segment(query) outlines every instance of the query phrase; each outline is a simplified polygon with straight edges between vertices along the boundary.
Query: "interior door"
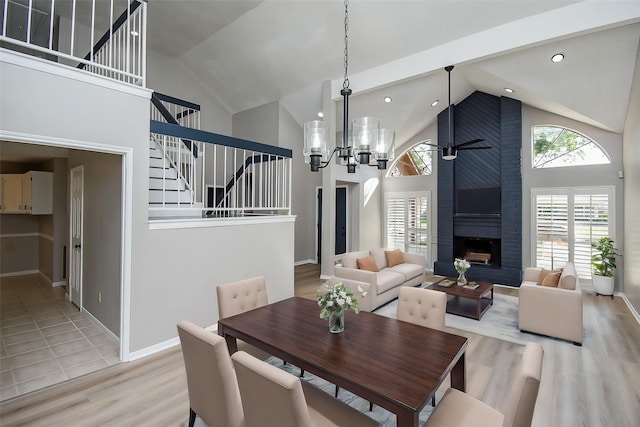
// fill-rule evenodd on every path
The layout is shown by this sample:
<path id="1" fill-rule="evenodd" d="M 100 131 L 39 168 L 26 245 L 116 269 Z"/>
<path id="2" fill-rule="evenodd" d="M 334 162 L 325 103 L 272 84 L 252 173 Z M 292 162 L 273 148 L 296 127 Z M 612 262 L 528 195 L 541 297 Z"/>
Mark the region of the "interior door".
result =
<path id="1" fill-rule="evenodd" d="M 336 190 L 335 217 L 335 255 L 344 254 L 347 250 L 347 214 L 346 216 L 347 202 L 346 197 L 347 191 L 346 187 L 337 187 Z"/>
<path id="2" fill-rule="evenodd" d="M 70 182 L 70 193 L 71 197 L 70 216 L 70 260 L 69 291 L 69 297 L 71 301 L 82 310 L 82 289 L 83 267 L 83 200 L 84 172 L 83 165 L 75 168 L 71 169 Z"/>

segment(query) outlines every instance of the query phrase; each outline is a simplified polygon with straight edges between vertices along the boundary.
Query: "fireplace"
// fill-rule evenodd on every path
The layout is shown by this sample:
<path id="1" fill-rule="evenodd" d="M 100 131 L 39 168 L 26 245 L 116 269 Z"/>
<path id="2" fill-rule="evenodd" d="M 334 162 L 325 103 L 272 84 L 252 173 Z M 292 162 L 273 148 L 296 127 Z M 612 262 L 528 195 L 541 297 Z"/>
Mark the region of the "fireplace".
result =
<path id="1" fill-rule="evenodd" d="M 454 236 L 453 248 L 454 258 L 465 258 L 473 265 L 483 265 L 497 267 L 501 266 L 501 239 L 484 238 L 470 237 Z"/>

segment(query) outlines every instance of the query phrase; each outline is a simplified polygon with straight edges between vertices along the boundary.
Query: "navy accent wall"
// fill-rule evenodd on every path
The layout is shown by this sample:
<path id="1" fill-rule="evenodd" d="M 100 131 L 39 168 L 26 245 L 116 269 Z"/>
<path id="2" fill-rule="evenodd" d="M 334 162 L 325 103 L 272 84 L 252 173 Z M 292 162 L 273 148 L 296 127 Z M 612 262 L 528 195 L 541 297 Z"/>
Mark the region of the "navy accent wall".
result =
<path id="1" fill-rule="evenodd" d="M 522 261 L 522 203 L 521 148 L 522 142 L 521 119 L 521 102 L 476 91 L 452 109 L 454 116 L 454 142 L 458 144 L 477 138 L 486 139 L 474 146 L 490 145 L 492 149 L 459 151 L 457 159 L 453 161 L 438 159 L 438 259 L 434 264 L 434 273 L 450 276 L 458 275 L 453 267 L 454 251 L 454 238 L 500 239 L 500 260 L 498 265 L 473 265 L 467 274 L 469 278 L 519 287 L 521 281 Z M 489 198 L 478 203 L 477 214 L 466 204 L 464 213 L 459 213 L 457 207 L 457 197 L 465 197 L 465 190 L 476 190 L 479 195 L 484 191 L 495 193 L 498 188 L 500 196 L 498 213 L 485 213 L 494 211 L 481 203 L 489 203 Z M 448 109 L 438 115 L 438 140 L 440 145 L 445 145 L 448 140 Z"/>

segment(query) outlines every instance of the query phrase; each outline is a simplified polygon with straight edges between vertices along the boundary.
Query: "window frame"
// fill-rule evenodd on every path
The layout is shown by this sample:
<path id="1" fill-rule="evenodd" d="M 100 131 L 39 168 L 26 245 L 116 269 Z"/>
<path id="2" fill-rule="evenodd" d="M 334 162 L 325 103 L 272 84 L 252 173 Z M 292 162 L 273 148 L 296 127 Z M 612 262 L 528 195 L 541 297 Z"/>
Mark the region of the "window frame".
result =
<path id="1" fill-rule="evenodd" d="M 407 252 L 410 245 L 409 238 L 410 231 L 416 228 L 409 228 L 408 219 L 409 199 L 426 198 L 427 207 L 426 212 L 427 217 L 426 220 L 427 225 L 426 229 L 418 228 L 417 229 L 426 231 L 426 238 L 425 248 L 423 253 L 425 257 L 426 265 L 431 265 L 432 261 L 432 233 L 433 235 L 432 211 L 433 207 L 432 202 L 431 191 L 427 190 L 423 191 L 391 192 L 384 192 L 384 243 L 385 247 L 390 248 L 388 236 L 389 228 L 389 213 L 388 208 L 390 199 L 402 199 L 404 202 L 404 247 L 399 249 Z"/>
<path id="2" fill-rule="evenodd" d="M 605 148 L 593 138 L 582 132 L 575 129 L 560 125 L 546 123 L 548 124 L 537 124 L 531 125 L 530 142 L 531 164 L 531 168 L 534 170 L 561 168 L 579 166 L 593 166 L 605 164 L 611 164 L 612 162 L 611 156 Z M 535 163 L 536 159 L 534 146 L 535 142 L 535 129 L 540 127 L 555 128 L 565 131 L 572 132 L 586 139 L 599 148 L 608 161 L 607 163 L 598 163 L 576 164 L 578 163 L 564 165 L 544 167 L 537 167 Z M 550 162 L 556 159 L 555 158 L 548 161 Z"/>
<path id="3" fill-rule="evenodd" d="M 396 156 L 393 162 L 386 172 L 385 177 L 389 178 L 410 177 L 417 177 L 434 176 L 434 157 L 432 153 L 431 158 L 431 163 L 429 166 L 429 174 L 406 175 L 402 175 L 396 176 L 392 175 L 393 170 L 395 169 L 399 161 L 412 150 L 416 147 L 420 145 L 427 145 L 431 143 L 431 139 L 427 139 L 418 142 L 412 145 L 406 149 Z M 433 152 L 438 150 L 429 150 Z"/>

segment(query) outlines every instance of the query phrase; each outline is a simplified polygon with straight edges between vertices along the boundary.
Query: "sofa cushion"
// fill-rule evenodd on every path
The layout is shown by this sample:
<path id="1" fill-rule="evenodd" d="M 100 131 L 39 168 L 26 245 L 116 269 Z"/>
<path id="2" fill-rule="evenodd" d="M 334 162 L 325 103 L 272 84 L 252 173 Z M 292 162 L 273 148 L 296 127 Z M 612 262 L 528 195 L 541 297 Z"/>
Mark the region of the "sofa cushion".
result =
<path id="1" fill-rule="evenodd" d="M 389 270 L 403 275 L 406 282 L 424 273 L 424 269 L 421 265 L 407 263 L 403 263 L 389 268 Z"/>
<path id="2" fill-rule="evenodd" d="M 358 268 L 358 269 L 365 270 L 373 272 L 378 272 L 379 270 L 377 265 L 373 257 L 371 256 L 367 256 L 362 258 L 358 258 L 356 261 Z"/>
<path id="3" fill-rule="evenodd" d="M 356 252 L 351 252 L 343 254 L 341 258 L 341 262 L 343 267 L 357 269 L 357 259 L 365 257 L 369 255 L 369 251 L 358 251 Z"/>
<path id="4" fill-rule="evenodd" d="M 388 267 L 387 262 L 385 254 L 385 249 L 381 248 L 376 248 L 378 249 L 372 249 L 370 252 L 371 254 L 374 258 L 379 269 L 382 270 L 382 269 Z"/>
<path id="5" fill-rule="evenodd" d="M 400 285 L 404 283 L 405 281 L 404 275 L 398 272 L 393 271 L 389 268 L 385 268 L 377 273 L 377 293 L 380 294 Z"/>
<path id="6" fill-rule="evenodd" d="M 541 284 L 542 286 L 553 287 L 557 287 L 560 279 L 561 274 L 560 270 L 556 272 L 551 272 L 545 276 L 545 277 Z"/>
<path id="7" fill-rule="evenodd" d="M 393 267 L 400 264 L 404 263 L 404 259 L 403 254 L 399 249 L 394 249 L 396 250 L 389 251 L 385 251 L 385 255 L 388 267 Z"/>

